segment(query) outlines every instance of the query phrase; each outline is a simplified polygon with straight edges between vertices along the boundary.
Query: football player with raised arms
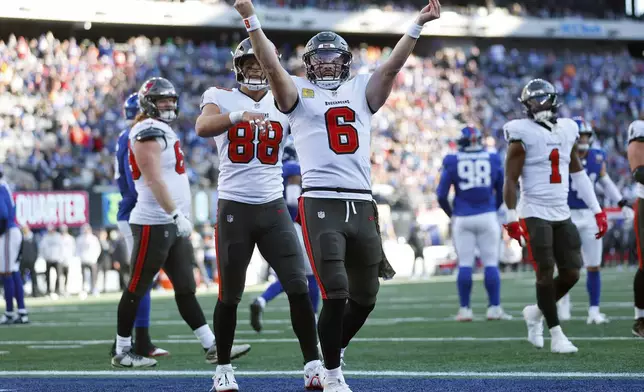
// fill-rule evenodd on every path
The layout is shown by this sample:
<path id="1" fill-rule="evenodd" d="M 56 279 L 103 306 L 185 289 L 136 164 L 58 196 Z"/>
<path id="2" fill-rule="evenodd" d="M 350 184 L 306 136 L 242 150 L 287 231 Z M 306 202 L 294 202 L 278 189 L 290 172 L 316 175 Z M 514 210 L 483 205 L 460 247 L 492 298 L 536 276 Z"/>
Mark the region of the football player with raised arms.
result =
<path id="1" fill-rule="evenodd" d="M 279 110 L 287 114 L 302 169 L 302 196 L 298 207 L 307 251 L 322 294 L 323 304 L 318 323 L 319 337 L 327 371 L 324 390 L 328 392 L 349 392 L 340 367 L 341 352 L 360 329 L 375 306 L 380 276 L 391 277 L 393 272 L 384 255 L 379 232 L 377 210 L 371 194 L 370 140 L 372 115 L 382 107 L 390 94 L 396 76 L 413 50 L 425 23 L 440 18 L 440 3 L 436 0 L 432 0 L 420 12 L 415 21 L 393 50 L 387 60 L 378 66 L 372 74 L 363 74 L 350 78 L 352 55 L 345 40 L 334 32 L 319 32 L 306 45 L 303 60 L 306 70 L 306 78 L 293 77 L 282 67 L 270 41 L 262 30 L 251 0 L 236 0 L 234 6 L 242 17 L 257 57 L 267 76 Z"/>
<path id="2" fill-rule="evenodd" d="M 301 171 L 296 152 L 292 143 L 285 146 L 282 161 L 282 172 L 284 187 L 284 198 L 290 214 L 295 226 L 301 248 L 305 249 L 301 226 L 296 220 L 298 207 L 298 200 L 301 193 Z M 250 306 L 250 317 L 251 327 L 257 332 L 261 332 L 263 326 L 262 315 L 267 303 L 271 301 L 285 291 L 279 280 L 275 280 L 259 297 L 256 298 Z M 320 295 L 318 286 L 309 261 L 308 256 L 304 253 L 304 263 L 309 291 L 309 297 L 313 306 L 314 313 L 317 313 Z"/>
<path id="3" fill-rule="evenodd" d="M 122 198 L 118 205 L 117 220 L 117 225 L 125 241 L 128 255 L 130 258 L 133 248 L 133 237 L 129 222 L 130 213 L 136 204 L 137 195 L 128 160 L 129 129 L 125 129 L 120 133 L 117 141 L 115 159 L 115 179 Z M 151 305 L 151 287 L 141 300 L 137 312 L 134 327 L 136 336 L 133 349 L 134 353 L 147 357 L 168 356 L 169 352 L 154 345 L 151 341 L 149 333 Z M 124 104 L 124 113 L 129 128 L 139 112 L 138 93 L 132 93 L 126 100 Z M 113 351 L 117 347 L 115 341 Z M 128 266 L 121 266 L 122 269 Z"/>
<path id="4" fill-rule="evenodd" d="M 507 320 L 513 318 L 504 312 L 500 304 L 500 288 L 499 255 L 501 236 L 501 225 L 497 218 L 497 212 L 503 202 L 503 169 L 501 160 L 498 154 L 485 151 L 482 144 L 482 133 L 471 125 L 461 129 L 461 136 L 458 141 L 459 149 L 458 153 L 445 156 L 442 167 L 442 171 L 437 192 L 439 205 L 452 220 L 452 235 L 458 258 L 459 270 L 457 277 L 457 284 L 460 306 L 456 319 L 460 321 L 473 321 L 473 314 L 470 304 L 472 285 L 472 272 L 476 256 L 474 251 L 478 248 L 484 268 L 484 283 L 488 296 L 488 307 L 486 316 L 488 320 Z M 448 200 L 448 194 L 453 185 L 455 193 L 453 207 Z"/>
<path id="5" fill-rule="evenodd" d="M 551 351 L 555 353 L 573 353 L 579 351 L 563 333 L 558 318 L 556 302 L 566 294 L 577 282 L 582 264 L 580 234 L 572 221 L 568 202 L 569 182 L 592 212 L 596 223 L 596 238 L 601 238 L 607 231 L 607 219 L 596 198 L 593 186 L 580 161 L 576 145 L 579 134 L 578 124 L 570 118 L 557 118 L 557 94 L 553 85 L 545 80 L 533 79 L 523 89 L 519 101 L 526 107 L 528 118 L 509 121 L 503 127 L 508 146 L 505 169 L 504 200 L 508 209 L 508 222 L 506 226 L 509 236 L 527 246 L 529 257 L 536 267 L 536 284 L 537 304 L 526 306 L 522 312 L 528 328 L 528 341 L 538 348 L 543 348 L 543 319 L 545 318 L 551 337 Z M 520 183 L 521 197 L 517 207 L 517 188 Z M 555 264 L 558 270 L 558 277 L 554 277 Z"/>
<path id="6" fill-rule="evenodd" d="M 635 322 L 632 329 L 632 333 L 636 336 L 644 338 L 644 233 L 644 118 L 633 122 L 628 129 L 628 159 L 633 178 L 637 182 L 634 227 L 636 238 L 636 248 L 638 263 L 638 268 L 635 275 L 634 282 L 634 290 Z"/>
<path id="7" fill-rule="evenodd" d="M 116 349 L 111 361 L 113 366 L 130 368 L 156 366 L 157 360 L 136 354 L 132 350 L 131 333 L 141 298 L 146 295 L 156 275 L 162 267 L 172 283 L 179 312 L 200 342 L 209 362 L 216 360 L 215 336 L 206 321 L 202 310 L 195 296 L 196 286 L 192 269 L 194 253 L 189 237 L 194 227 L 188 218 L 191 211 L 191 194 L 181 144 L 176 133 L 169 125 L 178 117 L 178 95 L 172 83 L 163 78 L 155 77 L 146 81 L 139 90 L 138 97 L 141 110 L 135 119 L 129 134 L 128 149 L 128 160 L 138 199 L 131 212 L 129 221 L 134 239 L 131 260 L 132 274 L 127 287 L 124 291 L 118 306 Z"/>
<path id="8" fill-rule="evenodd" d="M 573 184 L 571 184 L 568 196 L 568 204 L 571 210 L 572 221 L 577 227 L 580 234 L 582 246 L 582 256 L 584 265 L 587 270 L 587 280 L 586 284 L 589 297 L 587 324 L 602 324 L 608 322 L 608 318 L 599 311 L 601 284 L 600 271 L 603 249 L 603 241 L 595 237 L 596 225 L 593 213 L 579 195 Z M 599 149 L 591 148 L 593 141 L 593 131 L 590 125 L 583 118 L 577 117 L 573 119 L 579 127 L 579 140 L 577 144 L 578 155 L 592 183 L 599 183 L 603 188 L 607 197 L 618 204 L 622 211 L 623 217 L 628 221 L 633 220 L 634 213 L 615 184 L 607 174 L 606 170 L 605 153 Z M 570 299 L 568 293 L 558 303 L 558 312 L 560 320 L 567 320 L 571 319 L 570 310 Z"/>
<path id="9" fill-rule="evenodd" d="M 201 115 L 197 118 L 196 131 L 200 137 L 215 137 L 220 160 L 218 209 L 215 236 L 219 277 L 219 296 L 214 312 L 214 327 L 218 352 L 218 363 L 213 380 L 213 391 L 235 391 L 240 390 L 229 360 L 237 322 L 237 308 L 244 291 L 246 274 L 255 246 L 273 269 L 284 288 L 289 300 L 293 330 L 298 338 L 304 359 L 304 385 L 306 389 L 321 390 L 325 370 L 318 354 L 314 311 L 309 297 L 301 247 L 283 196 L 282 157 L 289 130 L 288 118 L 277 110 L 264 73 L 255 56 L 251 41 L 247 38 L 240 43 L 233 54 L 233 64 L 239 88 L 229 90 L 213 87 L 204 92 L 201 103 Z M 272 53 L 276 53 L 275 47 L 271 45 Z"/>

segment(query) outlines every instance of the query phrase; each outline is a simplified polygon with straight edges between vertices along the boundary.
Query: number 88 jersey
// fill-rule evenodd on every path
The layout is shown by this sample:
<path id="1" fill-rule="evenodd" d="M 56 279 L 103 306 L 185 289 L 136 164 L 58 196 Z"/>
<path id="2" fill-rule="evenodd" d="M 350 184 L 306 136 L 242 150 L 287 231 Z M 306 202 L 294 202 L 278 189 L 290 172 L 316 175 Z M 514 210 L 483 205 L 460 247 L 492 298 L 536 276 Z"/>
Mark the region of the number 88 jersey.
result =
<path id="1" fill-rule="evenodd" d="M 578 125 L 571 118 L 559 118 L 551 130 L 530 119 L 512 120 L 504 125 L 504 134 L 508 143 L 518 141 L 522 143 L 526 153 L 523 170 L 520 179 L 521 197 L 518 208 L 522 217 L 535 217 L 551 221 L 560 221 L 570 218 L 570 210 L 568 206 L 569 178 L 569 168 L 571 151 L 579 135 Z"/>
<path id="2" fill-rule="evenodd" d="M 282 154 L 289 130 L 288 118 L 276 109 L 273 94 L 269 90 L 260 100 L 256 101 L 237 89 L 210 88 L 202 95 L 201 110 L 208 104 L 216 104 L 223 114 L 237 111 L 246 111 L 264 114 L 271 122 L 272 130 L 259 133 L 256 126 L 246 122 L 238 123 L 220 135 L 215 137 L 220 163 L 218 184 L 219 198 L 249 204 L 263 204 L 283 197 Z"/>
<path id="3" fill-rule="evenodd" d="M 371 191 L 371 165 L 370 161 L 371 121 L 373 112 L 369 107 L 366 97 L 366 87 L 371 74 L 359 74 L 343 84 L 334 91 L 321 88 L 304 78 L 292 77 L 298 92 L 298 99 L 293 107 L 287 113 L 300 163 L 302 174 L 302 189 L 326 188 L 327 190 L 313 190 L 302 195 L 307 197 L 366 200 L 371 200 L 371 193 L 356 193 L 351 191 Z M 339 192 L 329 190 L 338 188 L 344 190 Z"/>

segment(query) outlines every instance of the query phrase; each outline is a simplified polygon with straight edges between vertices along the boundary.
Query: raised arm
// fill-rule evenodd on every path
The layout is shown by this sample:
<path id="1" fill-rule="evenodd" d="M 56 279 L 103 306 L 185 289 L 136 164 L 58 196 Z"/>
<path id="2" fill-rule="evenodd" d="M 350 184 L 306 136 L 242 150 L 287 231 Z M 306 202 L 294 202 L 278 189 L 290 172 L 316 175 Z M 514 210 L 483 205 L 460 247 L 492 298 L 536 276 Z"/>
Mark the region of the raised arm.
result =
<path id="1" fill-rule="evenodd" d="M 440 5 L 439 0 L 430 0 L 428 5 L 422 9 L 407 33 L 399 40 L 389 57 L 385 62 L 376 68 L 367 85 L 366 90 L 367 103 L 372 111 L 376 112 L 383 106 L 390 94 L 392 89 L 395 77 L 402 68 L 413 50 L 419 37 L 424 24 L 440 17 Z"/>
<path id="2" fill-rule="evenodd" d="M 269 83 L 279 110 L 283 112 L 287 112 L 293 109 L 297 103 L 298 97 L 297 89 L 291 77 L 281 64 L 276 50 L 274 45 L 266 36 L 262 30 L 251 0 L 236 0 L 234 6 L 240 15 L 244 20 L 244 24 L 249 34 L 251 41 L 254 53 L 264 71 Z"/>

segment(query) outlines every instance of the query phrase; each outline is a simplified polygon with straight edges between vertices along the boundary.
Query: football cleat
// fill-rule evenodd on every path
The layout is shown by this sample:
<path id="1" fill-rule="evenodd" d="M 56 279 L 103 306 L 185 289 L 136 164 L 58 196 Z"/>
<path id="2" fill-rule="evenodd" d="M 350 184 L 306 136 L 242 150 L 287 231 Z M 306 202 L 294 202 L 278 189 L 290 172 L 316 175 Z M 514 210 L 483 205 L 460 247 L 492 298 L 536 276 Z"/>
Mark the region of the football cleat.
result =
<path id="1" fill-rule="evenodd" d="M 18 319 L 19 319 L 18 315 L 14 312 L 5 312 L 0 318 L 0 325 L 10 325 L 15 324 Z"/>
<path id="2" fill-rule="evenodd" d="M 126 347 L 121 354 L 118 354 L 112 357 L 111 363 L 113 367 L 125 368 L 131 368 L 152 367 L 156 366 L 157 362 L 155 359 L 144 357 L 135 353 L 131 351 L 130 347 Z"/>
<path id="3" fill-rule="evenodd" d="M 490 306 L 487 310 L 487 320 L 512 320 L 513 318 L 512 316 L 504 312 L 504 311 L 501 306 Z"/>
<path id="4" fill-rule="evenodd" d="M 250 306 L 250 320 L 251 326 L 257 333 L 261 332 L 263 325 L 262 320 L 263 308 L 260 303 L 258 298 L 253 301 L 253 302 Z"/>
<path id="5" fill-rule="evenodd" d="M 324 381 L 324 387 L 323 392 L 352 392 L 348 385 L 345 381 L 343 376 L 341 375 L 337 377 L 329 377 L 328 374 Z"/>
<path id="6" fill-rule="evenodd" d="M 542 314 L 537 305 L 529 305 L 524 308 L 522 313 L 528 330 L 528 341 L 534 346 L 538 348 L 543 348 L 544 344 L 543 331 L 543 318 Z"/>
<path id="7" fill-rule="evenodd" d="M 247 344 L 242 344 L 240 345 L 233 345 L 231 349 L 231 360 L 239 358 L 247 354 L 250 350 L 251 346 Z M 217 364 L 218 362 L 217 349 L 215 343 L 211 348 L 206 351 L 206 362 L 212 364 Z"/>
<path id="8" fill-rule="evenodd" d="M 599 312 L 599 310 L 595 310 L 597 311 L 589 311 L 587 319 L 587 324 L 597 324 L 597 325 L 609 323 L 610 321 L 605 314 Z"/>
<path id="9" fill-rule="evenodd" d="M 633 335 L 639 337 L 644 338 L 644 318 L 638 318 L 635 322 L 632 328 L 632 331 Z"/>
<path id="10" fill-rule="evenodd" d="M 321 361 L 317 360 L 312 363 L 304 368 L 304 385 L 306 390 L 324 390 L 324 382 L 326 371 Z"/>
<path id="11" fill-rule="evenodd" d="M 560 353 L 565 354 L 578 352 L 578 348 L 572 344 L 566 336 L 562 334 L 561 336 L 557 337 L 551 337 L 551 352 L 556 353 Z"/>
<path id="12" fill-rule="evenodd" d="M 156 357 L 169 356 L 170 352 L 154 345 L 152 345 L 149 350 L 147 356 L 150 357 Z"/>
<path id="13" fill-rule="evenodd" d="M 465 307 L 461 307 L 458 312 L 456 317 L 456 321 L 463 322 L 469 322 L 473 321 L 473 313 L 471 309 Z"/>
<path id="14" fill-rule="evenodd" d="M 221 366 L 217 366 L 215 373 L 212 379 L 213 381 L 213 386 L 210 392 L 223 392 L 238 391 L 239 389 L 237 382 L 235 378 L 233 369 L 231 365 L 225 365 Z"/>

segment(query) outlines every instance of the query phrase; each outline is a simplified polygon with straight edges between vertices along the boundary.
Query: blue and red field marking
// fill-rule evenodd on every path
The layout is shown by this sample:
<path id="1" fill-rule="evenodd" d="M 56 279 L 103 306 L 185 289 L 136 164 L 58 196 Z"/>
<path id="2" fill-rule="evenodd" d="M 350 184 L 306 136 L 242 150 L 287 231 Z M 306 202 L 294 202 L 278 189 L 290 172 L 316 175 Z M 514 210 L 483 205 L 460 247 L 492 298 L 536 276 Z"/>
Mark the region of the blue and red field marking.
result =
<path id="1" fill-rule="evenodd" d="M 432 391 L 451 392 L 481 392 L 496 391 L 503 392 L 510 391 L 533 392 L 555 391 L 578 392 L 631 392 L 644 390 L 644 378 L 585 378 L 581 379 L 541 378 L 358 378 L 352 377 L 347 379 L 354 392 L 425 392 Z M 176 392 L 208 392 L 212 384 L 207 376 L 199 377 L 148 377 L 144 376 L 134 377 L 128 375 L 119 377 L 53 377 L 32 377 L 18 378 L 0 377 L 0 392 L 31 392 L 36 391 L 59 392 L 128 392 L 153 391 Z M 303 392 L 303 381 L 298 377 L 239 377 L 240 391 L 247 392 Z"/>

